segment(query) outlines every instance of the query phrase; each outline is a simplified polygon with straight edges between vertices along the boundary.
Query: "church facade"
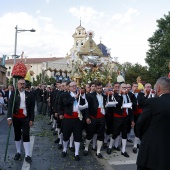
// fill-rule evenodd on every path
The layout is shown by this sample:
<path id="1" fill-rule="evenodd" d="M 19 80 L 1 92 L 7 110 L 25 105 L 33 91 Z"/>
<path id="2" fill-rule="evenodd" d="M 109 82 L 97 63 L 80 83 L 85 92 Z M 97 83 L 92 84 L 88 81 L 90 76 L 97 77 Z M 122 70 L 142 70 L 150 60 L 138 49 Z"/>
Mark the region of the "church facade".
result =
<path id="1" fill-rule="evenodd" d="M 100 42 L 98 45 L 94 42 L 93 38 L 94 36 L 94 32 L 92 31 L 86 31 L 86 29 L 85 28 L 81 26 L 81 22 L 80 24 L 75 30 L 74 34 L 72 35 L 73 39 L 73 46 L 70 50 L 69 54 L 68 54 L 62 59 L 55 61 L 51 62 L 47 62 L 46 72 L 51 71 L 53 75 L 60 78 L 60 80 L 67 80 L 67 78 L 74 80 L 76 80 L 76 78 L 81 79 L 83 78 L 81 77 L 86 75 L 84 74 L 88 74 L 88 69 L 92 71 L 94 71 L 94 69 L 97 69 L 101 71 L 101 68 L 105 66 L 105 67 L 109 68 L 110 73 L 115 72 L 117 71 L 117 67 L 118 63 L 113 61 L 110 55 L 110 49 L 108 49 L 105 45 Z"/>

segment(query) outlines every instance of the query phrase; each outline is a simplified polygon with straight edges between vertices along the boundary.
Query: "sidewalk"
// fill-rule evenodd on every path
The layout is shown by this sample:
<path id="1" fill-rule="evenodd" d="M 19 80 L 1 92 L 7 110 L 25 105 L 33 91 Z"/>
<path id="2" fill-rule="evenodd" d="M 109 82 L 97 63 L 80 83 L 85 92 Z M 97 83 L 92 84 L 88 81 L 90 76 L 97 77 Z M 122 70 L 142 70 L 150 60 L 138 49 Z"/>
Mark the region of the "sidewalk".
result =
<path id="1" fill-rule="evenodd" d="M 61 155 L 62 150 L 57 149 L 58 145 L 59 144 L 55 144 L 54 141 L 55 140 L 57 136 L 53 136 L 51 129 L 50 131 L 51 126 L 49 124 L 48 126 L 49 119 L 47 116 L 39 115 L 38 114 L 35 118 L 35 122 L 33 128 L 31 128 L 31 139 L 34 139 L 33 144 L 33 150 L 32 157 L 33 161 L 29 169 L 27 165 L 27 170 L 81 170 L 113 170 L 109 164 L 105 159 L 101 160 L 96 157 L 94 151 L 89 152 L 89 155 L 85 157 L 82 155 L 83 149 L 81 145 L 80 154 L 81 160 L 79 161 L 75 161 L 74 158 L 74 153 L 68 150 L 68 155 L 64 158 L 62 158 Z M 8 149 L 8 151 L 7 160 L 5 164 L 3 161 L 5 151 L 5 147 L 7 136 L 7 130 L 8 128 L 6 124 L 6 119 L 5 119 L 0 122 L 5 128 L 6 133 L 2 134 L 2 138 L 0 140 L 0 170 L 6 170 L 10 169 L 14 170 L 18 170 L 22 169 L 23 165 L 23 160 L 21 161 L 14 161 L 13 158 L 16 152 L 15 146 L 14 144 L 14 140 L 13 127 L 11 130 L 10 143 Z M 22 157 L 24 157 L 24 153 L 22 153 Z"/>

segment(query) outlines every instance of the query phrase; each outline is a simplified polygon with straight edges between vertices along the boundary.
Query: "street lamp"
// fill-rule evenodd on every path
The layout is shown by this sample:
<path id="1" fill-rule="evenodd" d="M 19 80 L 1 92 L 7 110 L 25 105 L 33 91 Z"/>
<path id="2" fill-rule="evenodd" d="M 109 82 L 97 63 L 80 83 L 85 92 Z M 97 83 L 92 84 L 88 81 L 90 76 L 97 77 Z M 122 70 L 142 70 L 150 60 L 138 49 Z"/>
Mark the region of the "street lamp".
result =
<path id="1" fill-rule="evenodd" d="M 28 30 L 24 29 L 18 29 L 17 25 L 16 24 L 15 31 L 15 40 L 14 53 L 13 58 L 14 56 L 14 66 L 16 63 L 16 58 L 18 58 L 18 55 L 16 54 L 17 48 L 17 33 L 20 32 L 27 32 L 25 31 L 33 32 L 37 31 L 33 29 Z M 15 85 L 15 79 L 13 79 L 13 85 Z"/>
<path id="2" fill-rule="evenodd" d="M 18 29 L 17 25 L 16 24 L 15 31 L 16 29 L 15 34 L 15 41 L 14 52 L 14 56 L 13 54 L 14 58 L 14 65 L 16 64 L 16 60 L 17 54 L 16 56 L 17 44 L 17 33 L 19 32 L 23 32 L 30 31 L 28 32 L 33 32 L 37 31 L 33 29 L 29 30 L 23 29 Z"/>

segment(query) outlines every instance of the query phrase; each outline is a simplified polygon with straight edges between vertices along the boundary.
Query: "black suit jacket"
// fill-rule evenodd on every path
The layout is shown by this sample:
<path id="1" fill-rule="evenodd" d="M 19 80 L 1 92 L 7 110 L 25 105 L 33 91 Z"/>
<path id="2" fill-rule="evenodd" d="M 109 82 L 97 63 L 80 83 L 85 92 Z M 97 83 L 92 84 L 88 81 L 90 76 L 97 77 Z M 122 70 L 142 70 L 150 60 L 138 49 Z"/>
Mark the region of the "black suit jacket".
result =
<path id="1" fill-rule="evenodd" d="M 48 94 L 46 89 L 42 90 L 44 89 L 40 89 L 38 92 L 37 97 L 37 101 L 40 102 L 47 103 Z"/>
<path id="2" fill-rule="evenodd" d="M 72 115 L 73 109 L 73 104 L 75 100 L 75 98 L 70 95 L 70 92 L 65 92 L 64 94 L 63 92 L 62 99 L 60 98 L 62 106 L 60 106 L 60 110 L 61 108 L 64 110 L 59 112 L 60 115 L 65 114 Z M 85 100 L 81 97 L 80 98 L 80 105 L 84 105 L 85 104 Z M 88 112 L 88 109 L 84 109 L 83 112 Z M 78 103 L 78 99 L 77 97 L 77 101 Z"/>
<path id="3" fill-rule="evenodd" d="M 8 102 L 8 109 L 7 118 L 12 118 L 13 113 L 14 114 L 17 114 L 18 111 L 20 106 L 20 99 L 21 101 L 20 95 L 18 89 L 16 92 L 15 101 L 13 111 L 12 113 L 12 110 L 14 98 L 14 92 L 15 94 L 14 90 L 11 94 L 10 98 Z M 32 93 L 25 91 L 25 101 L 26 105 L 27 115 L 30 121 L 34 121 L 34 113 L 35 101 L 33 96 Z"/>
<path id="4" fill-rule="evenodd" d="M 143 92 L 139 92 L 137 98 L 138 103 L 138 107 L 142 109 L 144 105 L 145 100 L 149 97 L 147 96 L 145 97 Z"/>
<path id="5" fill-rule="evenodd" d="M 170 170 L 170 155 L 169 157 L 170 151 L 170 146 L 169 148 L 170 140 L 170 93 L 168 94 L 164 94 L 160 97 L 151 98 L 146 100 L 144 106 L 142 114 L 141 114 L 137 123 L 137 130 L 139 137 L 141 141 L 140 147 L 137 159 L 137 165 L 140 166 L 145 167 L 156 170 Z"/>
<path id="6" fill-rule="evenodd" d="M 2 93 L 2 97 L 4 98 L 5 96 L 5 92 L 1 90 L 0 89 L 0 93 Z"/>
<path id="7" fill-rule="evenodd" d="M 97 115 L 98 106 L 99 106 L 98 100 L 96 95 L 98 94 L 95 92 L 87 94 L 88 107 L 88 111 L 86 115 L 85 114 L 85 118 L 89 118 L 90 115 L 94 117 L 98 116 Z M 107 102 L 107 96 L 106 96 L 102 94 L 103 98 L 103 104 L 105 110 L 106 100 Z"/>
<path id="8" fill-rule="evenodd" d="M 115 113 L 118 114 L 123 115 L 123 113 L 124 109 L 122 108 L 123 100 L 123 96 L 121 94 L 115 93 L 114 96 L 116 100 L 118 103 L 117 105 L 116 103 L 116 106 L 114 110 Z M 128 115 L 131 121 L 134 121 L 134 116 L 133 112 L 131 108 L 129 108 L 128 111 Z M 127 101 L 130 102 L 128 98 L 127 96 Z M 133 104 L 133 103 L 131 100 L 132 104 Z M 133 105 L 132 106 L 133 108 Z"/>

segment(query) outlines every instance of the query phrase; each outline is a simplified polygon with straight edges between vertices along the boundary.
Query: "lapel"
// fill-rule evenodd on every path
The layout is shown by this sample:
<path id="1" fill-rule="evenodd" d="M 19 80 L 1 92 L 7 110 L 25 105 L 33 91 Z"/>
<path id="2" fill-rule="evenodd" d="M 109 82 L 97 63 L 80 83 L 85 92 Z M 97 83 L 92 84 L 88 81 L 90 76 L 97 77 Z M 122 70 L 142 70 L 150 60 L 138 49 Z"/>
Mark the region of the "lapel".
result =
<path id="1" fill-rule="evenodd" d="M 29 92 L 25 91 L 25 103 L 27 103 L 28 97 L 28 93 Z"/>
<path id="2" fill-rule="evenodd" d="M 105 106 L 106 99 L 104 95 L 102 94 L 104 93 L 101 93 L 103 100 L 103 106 Z M 99 103 L 97 97 L 97 93 L 95 91 L 95 98 L 99 106 Z"/>
<path id="3" fill-rule="evenodd" d="M 98 93 L 94 92 L 94 96 L 96 96 L 94 98 L 98 105 L 99 105 L 99 103 L 97 98 L 97 94 Z"/>
<path id="4" fill-rule="evenodd" d="M 28 93 L 30 92 L 25 91 L 25 103 L 27 103 L 28 97 Z M 16 95 L 18 100 L 19 98 L 19 102 L 21 99 L 20 94 L 18 90 L 17 89 L 17 94 Z"/>

